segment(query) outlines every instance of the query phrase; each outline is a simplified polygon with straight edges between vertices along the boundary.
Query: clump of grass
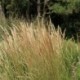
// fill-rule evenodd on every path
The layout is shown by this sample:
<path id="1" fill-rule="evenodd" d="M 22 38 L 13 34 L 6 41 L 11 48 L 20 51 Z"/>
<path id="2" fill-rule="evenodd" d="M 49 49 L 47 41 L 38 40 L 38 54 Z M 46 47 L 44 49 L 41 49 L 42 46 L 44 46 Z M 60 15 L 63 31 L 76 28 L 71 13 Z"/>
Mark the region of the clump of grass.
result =
<path id="1" fill-rule="evenodd" d="M 80 78 L 78 75 L 80 75 L 80 73 L 78 73 L 79 68 L 80 69 L 79 65 L 80 67 L 80 50 L 79 43 L 75 43 L 77 42 L 70 40 L 66 40 L 68 41 L 64 41 L 63 46 L 62 52 L 63 58 L 64 63 L 66 71 L 67 71 L 68 77 L 71 78 L 67 80 L 79 80 Z"/>
<path id="2" fill-rule="evenodd" d="M 77 44 L 73 43 L 72 44 L 72 40 L 69 44 L 68 41 L 65 41 L 60 29 L 58 27 L 57 31 L 52 24 L 45 25 L 43 21 L 39 22 L 38 20 L 38 22 L 34 22 L 30 23 L 18 22 L 20 23 L 16 25 L 12 23 L 13 27 L 12 29 L 11 27 L 11 33 L 10 33 L 6 30 L 5 29 L 5 33 L 3 37 L 3 40 L 0 47 L 0 79 L 3 80 L 71 80 L 71 79 L 73 80 L 73 78 L 72 76 L 74 75 L 72 71 L 73 71 L 72 66 L 73 64 L 76 60 L 75 56 L 79 56 L 79 52 L 78 47 L 79 48 Z M 70 76 L 70 72 L 71 70 L 71 74 Z M 45 28 L 48 27 L 47 29 Z M 77 48 L 75 48 L 76 46 Z M 77 71 L 76 72 L 77 74 Z"/>

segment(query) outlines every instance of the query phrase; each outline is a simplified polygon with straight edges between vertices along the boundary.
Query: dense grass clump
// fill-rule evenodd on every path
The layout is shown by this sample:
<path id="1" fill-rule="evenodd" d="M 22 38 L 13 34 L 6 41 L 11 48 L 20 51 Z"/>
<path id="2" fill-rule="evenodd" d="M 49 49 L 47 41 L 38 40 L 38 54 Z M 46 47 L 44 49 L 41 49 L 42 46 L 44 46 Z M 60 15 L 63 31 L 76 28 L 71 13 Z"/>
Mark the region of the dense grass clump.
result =
<path id="1" fill-rule="evenodd" d="M 79 60 L 80 56 L 79 52 L 80 50 L 79 43 L 75 43 L 74 41 L 70 40 L 66 40 L 64 39 L 64 35 L 62 34 L 60 29 L 58 27 L 57 31 L 52 24 L 45 25 L 43 21 L 41 22 L 34 22 L 30 23 L 20 22 L 17 24 L 13 24 L 12 22 L 13 27 L 10 30 L 10 34 L 6 29 L 4 32 L 3 36 L 3 40 L 0 44 L 0 80 L 79 80 L 80 78 L 80 65 Z M 47 30 L 46 28 L 47 26 Z"/>

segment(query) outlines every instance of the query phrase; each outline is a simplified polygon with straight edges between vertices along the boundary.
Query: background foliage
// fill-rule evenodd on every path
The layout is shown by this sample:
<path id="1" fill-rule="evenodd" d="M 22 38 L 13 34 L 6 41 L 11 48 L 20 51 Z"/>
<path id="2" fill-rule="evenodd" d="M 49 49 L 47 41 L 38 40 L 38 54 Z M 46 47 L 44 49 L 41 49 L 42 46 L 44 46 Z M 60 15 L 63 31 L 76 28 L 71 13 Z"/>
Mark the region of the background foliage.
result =
<path id="1" fill-rule="evenodd" d="M 80 18 L 80 7 L 79 3 L 80 5 L 80 0 L 22 0 L 24 1 L 20 0 L 1 0 L 2 7 L 6 17 L 12 16 L 14 17 L 18 16 L 17 17 L 21 18 L 22 16 L 26 18 L 26 19 L 30 19 L 37 16 L 39 13 L 41 17 L 42 15 L 43 17 L 43 15 L 48 18 L 50 15 L 50 17 L 52 21 L 56 27 L 59 25 L 61 26 L 62 30 L 66 29 L 66 34 L 67 32 L 68 37 L 74 36 L 78 34 L 77 32 L 79 32 L 80 22 L 79 24 Z"/>

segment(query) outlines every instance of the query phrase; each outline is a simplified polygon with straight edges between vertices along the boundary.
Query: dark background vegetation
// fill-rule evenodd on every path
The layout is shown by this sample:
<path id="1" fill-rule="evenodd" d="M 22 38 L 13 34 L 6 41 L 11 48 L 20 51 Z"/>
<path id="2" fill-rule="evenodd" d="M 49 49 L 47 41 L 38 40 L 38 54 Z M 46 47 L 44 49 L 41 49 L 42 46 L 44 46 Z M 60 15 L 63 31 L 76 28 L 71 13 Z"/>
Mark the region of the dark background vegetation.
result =
<path id="1" fill-rule="evenodd" d="M 73 37 L 73 35 L 76 39 L 78 34 L 79 37 L 80 33 L 79 35 L 80 31 L 80 0 L 0 0 L 1 2 L 2 8 L 6 18 L 9 18 L 10 16 L 14 18 L 15 17 L 22 18 L 22 17 L 28 20 L 30 20 L 36 18 L 37 16 L 39 17 L 43 17 L 47 19 L 48 21 L 49 17 L 54 24 L 56 28 L 58 25 L 63 29 L 61 30 L 66 30 L 66 36 L 69 37 Z"/>

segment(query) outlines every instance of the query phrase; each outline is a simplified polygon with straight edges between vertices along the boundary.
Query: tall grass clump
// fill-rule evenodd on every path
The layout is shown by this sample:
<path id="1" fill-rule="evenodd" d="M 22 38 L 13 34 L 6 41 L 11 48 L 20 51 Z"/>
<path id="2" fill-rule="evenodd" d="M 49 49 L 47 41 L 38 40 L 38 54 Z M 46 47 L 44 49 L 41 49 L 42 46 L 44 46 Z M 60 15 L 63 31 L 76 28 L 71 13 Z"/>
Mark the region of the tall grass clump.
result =
<path id="1" fill-rule="evenodd" d="M 76 42 L 72 40 L 67 40 L 65 41 L 64 39 L 62 51 L 62 56 L 64 63 L 67 74 L 67 76 L 70 78 L 67 80 L 79 80 L 80 78 L 80 43 L 78 42 Z"/>
<path id="2" fill-rule="evenodd" d="M 78 75 L 80 74 L 79 67 L 79 48 L 78 44 L 70 40 L 71 41 L 68 41 L 64 40 L 64 37 L 59 28 L 56 30 L 52 24 L 45 24 L 44 21 L 36 21 L 29 23 L 25 22 L 27 23 L 21 21 L 17 24 L 15 23 L 14 25 L 12 22 L 13 27 L 11 29 L 10 28 L 11 32 L 10 34 L 6 29 L 4 29 L 3 40 L 0 45 L 0 80 L 78 80 L 80 76 Z M 76 69 L 74 68 L 77 67 Z M 47 30 L 46 28 L 47 26 Z M 76 76 L 75 74 L 76 72 Z"/>

